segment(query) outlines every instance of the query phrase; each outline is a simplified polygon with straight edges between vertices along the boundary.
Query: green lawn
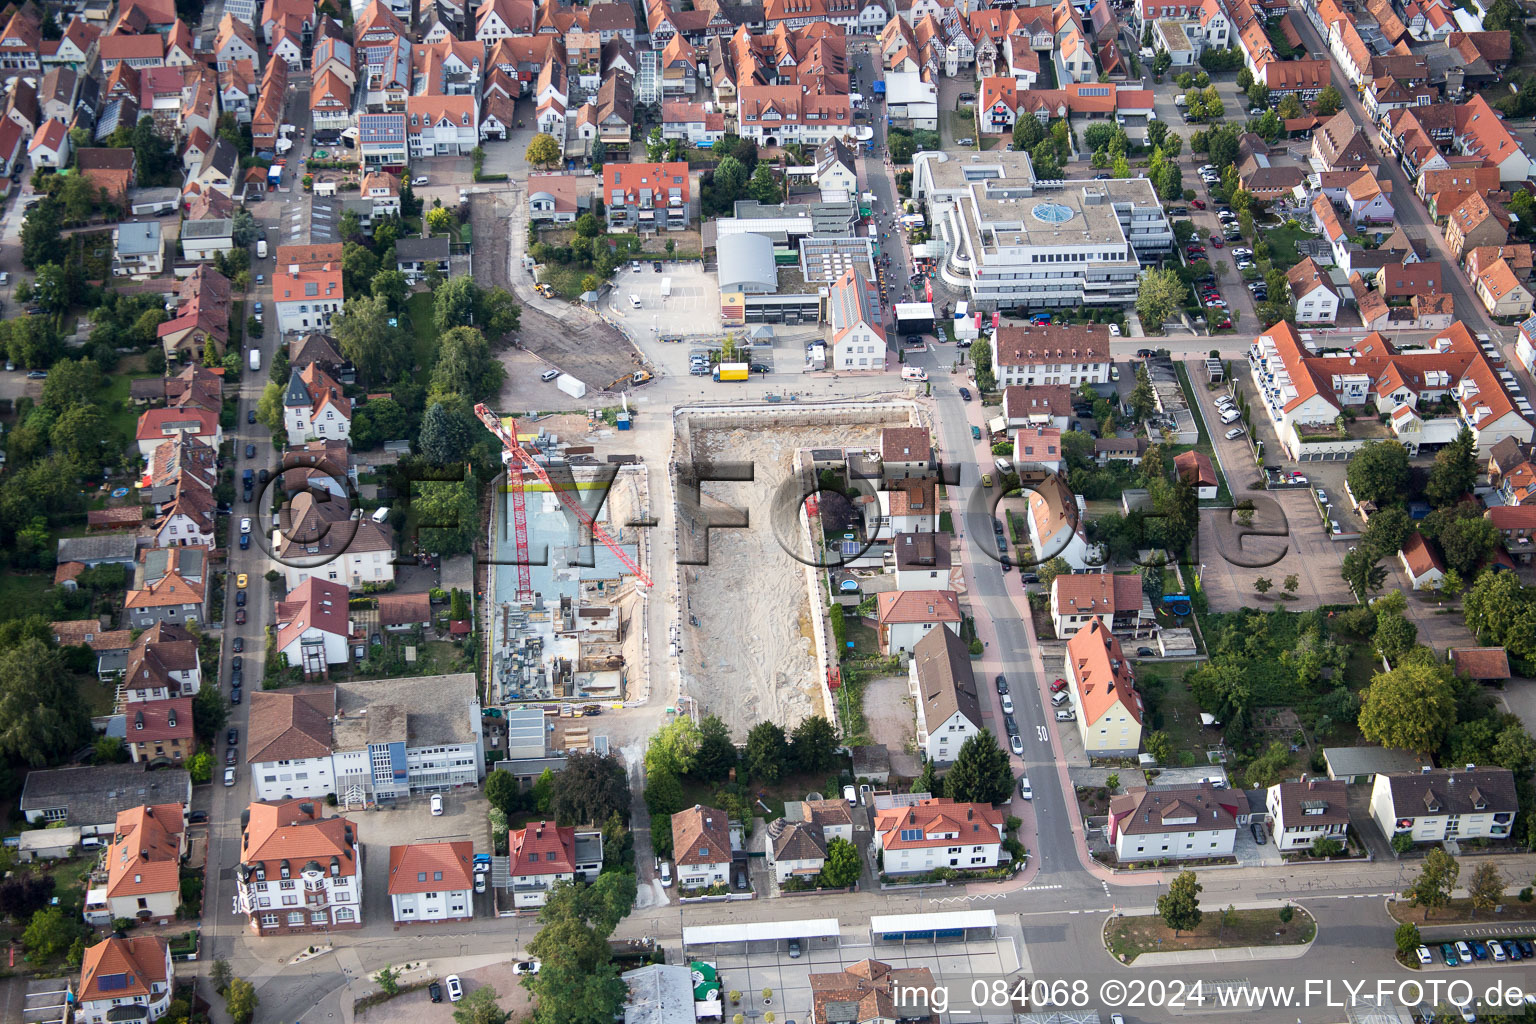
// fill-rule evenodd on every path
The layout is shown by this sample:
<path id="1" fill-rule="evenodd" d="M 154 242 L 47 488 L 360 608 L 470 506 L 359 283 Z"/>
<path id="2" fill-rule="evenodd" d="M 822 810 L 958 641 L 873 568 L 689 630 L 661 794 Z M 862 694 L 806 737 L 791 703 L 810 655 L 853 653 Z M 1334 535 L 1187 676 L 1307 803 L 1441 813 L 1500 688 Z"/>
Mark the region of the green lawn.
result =
<path id="1" fill-rule="evenodd" d="M 129 397 L 131 383 L 136 375 L 118 373 L 107 376 L 108 384 L 102 396 L 101 408 L 106 409 L 108 428 L 126 446 L 136 436 L 137 420 L 141 410 L 133 405 Z"/>
<path id="2" fill-rule="evenodd" d="M 436 362 L 439 334 L 434 323 L 434 296 L 429 292 L 421 292 L 412 295 L 408 300 L 406 313 L 413 340 L 413 351 L 418 383 L 427 386 L 431 369 Z"/>
<path id="3" fill-rule="evenodd" d="M 1180 765 L 1191 766 L 1203 763 L 1203 753 L 1206 746 L 1219 740 L 1220 732 L 1204 730 L 1200 721 L 1200 709 L 1184 680 L 1186 673 L 1202 664 L 1194 662 L 1169 662 L 1160 664 L 1140 663 L 1137 669 L 1138 684 L 1151 711 L 1147 723 L 1149 730 L 1160 730 L 1168 735 Z"/>
<path id="4" fill-rule="evenodd" d="M 42 610 L 51 610 L 51 605 L 43 598 L 53 585 L 51 572 L 23 573 L 8 569 L 0 574 L 0 621 L 24 617 Z"/>
<path id="5" fill-rule="evenodd" d="M 1260 946 L 1300 945 L 1311 941 L 1316 932 L 1315 922 L 1303 908 L 1293 908 L 1294 915 L 1289 923 L 1281 921 L 1278 908 L 1235 911 L 1229 916 L 1216 907 L 1204 908 L 1203 918 L 1195 929 L 1178 933 L 1168 928 L 1158 916 L 1117 917 L 1106 931 L 1106 942 L 1111 953 L 1127 963 L 1143 953 Z"/>
<path id="6" fill-rule="evenodd" d="M 1287 268 L 1300 262 L 1300 257 L 1296 247 L 1298 241 L 1315 239 L 1320 236 L 1296 227 L 1282 226 L 1277 228 L 1263 231 L 1263 236 L 1270 248 L 1271 264 L 1276 267 Z"/>
<path id="7" fill-rule="evenodd" d="M 113 708 L 114 687 L 101 682 L 92 674 L 80 674 L 76 678 L 77 691 L 83 704 L 87 706 L 90 715 L 94 717 L 106 716 L 112 714 Z"/>

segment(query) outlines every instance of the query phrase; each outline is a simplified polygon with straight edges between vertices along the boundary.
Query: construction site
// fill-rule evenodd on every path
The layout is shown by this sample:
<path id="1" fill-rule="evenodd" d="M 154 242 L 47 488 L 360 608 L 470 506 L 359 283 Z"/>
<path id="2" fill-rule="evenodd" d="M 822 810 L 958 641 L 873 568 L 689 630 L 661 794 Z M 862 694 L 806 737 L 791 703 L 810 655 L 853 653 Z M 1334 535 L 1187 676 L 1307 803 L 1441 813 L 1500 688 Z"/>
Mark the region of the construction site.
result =
<path id="1" fill-rule="evenodd" d="M 796 471 L 798 452 L 829 447 L 878 451 L 881 428 L 921 423 L 920 407 L 908 400 L 781 407 L 678 408 L 674 460 L 682 464 L 747 463 L 752 466 L 751 480 L 701 482 L 698 507 L 678 502 L 676 532 L 679 559 L 679 668 L 681 693 L 695 701 L 699 714 L 717 714 L 740 740 L 758 722 L 773 721 L 790 730 L 807 716 L 822 715 L 836 721 L 835 710 L 827 707 L 829 661 L 822 617 L 824 613 L 823 573 L 791 555 L 782 524 L 797 521 L 804 488 L 785 484 L 805 477 Z M 743 528 L 708 529 L 705 524 L 741 519 L 745 510 Z"/>
<path id="2" fill-rule="evenodd" d="M 562 416 L 540 424 L 518 425 L 515 445 L 525 456 L 513 458 L 495 494 L 488 541 L 491 554 L 489 622 L 490 674 L 486 689 L 486 707 L 541 703 L 572 712 L 583 703 L 613 703 L 631 700 L 644 691 L 646 664 L 642 616 L 646 530 L 629 524 L 641 520 L 649 508 L 645 467 L 634 461 L 614 463 L 599 458 L 584 437 L 578 444 L 553 428 L 581 429 L 582 417 Z M 607 434 L 596 419 L 586 424 L 585 435 Z M 508 443 L 510 431 L 502 425 L 503 443 Z"/>

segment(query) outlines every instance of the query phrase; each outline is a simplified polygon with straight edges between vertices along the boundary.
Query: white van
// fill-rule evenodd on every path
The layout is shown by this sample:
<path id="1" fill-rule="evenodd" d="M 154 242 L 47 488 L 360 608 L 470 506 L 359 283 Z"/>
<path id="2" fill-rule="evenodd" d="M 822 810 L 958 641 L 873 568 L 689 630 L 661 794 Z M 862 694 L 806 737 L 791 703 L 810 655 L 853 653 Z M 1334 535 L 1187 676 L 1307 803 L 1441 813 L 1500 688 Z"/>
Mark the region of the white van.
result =
<path id="1" fill-rule="evenodd" d="M 903 381 L 918 382 L 923 382 L 928 379 L 926 371 L 919 367 L 911 366 L 904 366 L 901 375 Z"/>
<path id="2" fill-rule="evenodd" d="M 267 256 L 267 243 L 265 239 L 258 239 L 256 250 L 256 254 L 259 259 L 265 259 Z"/>
<path id="3" fill-rule="evenodd" d="M 371 517 L 373 522 L 380 524 L 384 523 L 388 517 L 390 510 L 386 505 L 375 510 Z"/>
<path id="4" fill-rule="evenodd" d="M 662 860 L 660 870 L 660 877 L 663 887 L 671 887 L 672 883 L 672 875 L 670 863 L 668 861 Z"/>
<path id="5" fill-rule="evenodd" d="M 261 353 L 259 349 L 252 348 L 249 353 L 249 366 L 252 371 L 259 371 L 261 366 Z"/>
<path id="6" fill-rule="evenodd" d="M 1178 107 L 1183 108 L 1187 106 L 1186 96 L 1183 94 L 1179 94 L 1174 99 L 1175 105 Z"/>
<path id="7" fill-rule="evenodd" d="M 633 309 L 642 309 L 642 304 L 638 296 L 631 294 L 629 296 L 629 300 Z"/>
<path id="8" fill-rule="evenodd" d="M 1230 424 L 1242 419 L 1242 413 L 1235 409 L 1231 409 L 1223 414 L 1220 418 L 1223 424 Z"/>

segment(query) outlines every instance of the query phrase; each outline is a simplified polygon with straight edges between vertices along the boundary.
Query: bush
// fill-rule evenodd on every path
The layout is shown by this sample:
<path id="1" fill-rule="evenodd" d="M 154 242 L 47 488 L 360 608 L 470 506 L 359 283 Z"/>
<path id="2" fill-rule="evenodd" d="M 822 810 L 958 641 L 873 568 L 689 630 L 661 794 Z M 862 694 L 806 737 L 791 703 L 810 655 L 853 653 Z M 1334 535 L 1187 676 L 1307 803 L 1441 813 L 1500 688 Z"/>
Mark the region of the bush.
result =
<path id="1" fill-rule="evenodd" d="M 973 657 L 979 657 L 983 654 L 984 646 L 982 642 L 978 639 L 973 639 L 969 645 L 969 654 Z"/>

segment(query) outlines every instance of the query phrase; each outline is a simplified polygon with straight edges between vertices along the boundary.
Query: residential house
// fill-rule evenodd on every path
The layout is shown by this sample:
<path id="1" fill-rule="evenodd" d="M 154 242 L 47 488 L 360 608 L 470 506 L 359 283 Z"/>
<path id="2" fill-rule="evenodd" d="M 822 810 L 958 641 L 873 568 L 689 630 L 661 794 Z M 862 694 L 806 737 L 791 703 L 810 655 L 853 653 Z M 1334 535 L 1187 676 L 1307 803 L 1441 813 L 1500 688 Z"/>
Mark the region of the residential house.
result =
<path id="1" fill-rule="evenodd" d="M 728 885 L 731 877 L 732 852 L 730 824 L 724 811 L 696 804 L 672 815 L 673 856 L 678 886 L 685 890 Z"/>
<path id="2" fill-rule="evenodd" d="M 138 629 L 146 629 L 158 623 L 177 625 L 203 622 L 206 616 L 208 547 L 169 547 L 145 549 L 137 568 L 133 584 L 124 601 L 124 625 Z"/>
<path id="3" fill-rule="evenodd" d="M 1083 519 L 1074 496 L 1060 477 L 1053 474 L 1031 489 L 1027 496 L 1027 527 L 1033 552 L 1042 563 L 1060 555 L 1075 572 L 1098 566 L 1098 562 L 1088 545 Z"/>
<path id="4" fill-rule="evenodd" d="M 167 359 L 198 360 L 209 343 L 221 354 L 227 344 L 231 306 L 230 281 L 206 264 L 194 269 L 190 276 L 179 283 L 177 301 L 172 318 L 158 325 L 157 334 Z M 200 438 L 216 448 L 216 442 Z M 154 439 L 154 447 L 161 443 L 163 439 Z"/>
<path id="5" fill-rule="evenodd" d="M 1499 318 L 1528 316 L 1532 313 L 1533 297 L 1530 287 L 1518 278 L 1507 260 L 1498 259 L 1480 270 L 1473 279 L 1476 294 L 1490 314 Z"/>
<path id="6" fill-rule="evenodd" d="M 1006 861 L 1002 845 L 1005 835 L 1003 814 L 991 805 L 976 803 L 958 803 L 948 798 L 927 798 L 912 805 L 877 810 L 873 827 L 876 849 L 882 854 L 884 874 L 893 876 L 926 873 L 942 867 L 959 871 L 991 869 Z"/>
<path id="7" fill-rule="evenodd" d="M 602 833 L 557 826 L 552 821 L 531 822 L 508 836 L 509 855 L 508 872 L 514 908 L 531 909 L 545 905 L 550 887 L 561 881 L 592 881 L 600 874 L 602 863 Z M 683 849 L 677 843 L 678 835 L 674 833 L 675 850 Z"/>
<path id="8" fill-rule="evenodd" d="M 141 456 L 148 461 L 156 448 L 167 439 L 191 437 L 216 449 L 222 444 L 223 436 L 217 414 L 204 409 L 167 407 L 147 410 L 137 420 L 136 438 Z"/>
<path id="9" fill-rule="evenodd" d="M 328 491 L 297 493 L 279 508 L 277 530 L 274 538 L 277 560 L 291 590 L 310 577 L 341 584 L 360 591 L 365 584 L 390 582 L 394 579 L 393 531 L 369 517 L 352 518 L 350 502 L 334 498 Z"/>
<path id="10" fill-rule="evenodd" d="M 432 613 L 429 593 L 394 593 L 378 595 L 377 623 L 387 632 L 398 632 L 431 626 Z"/>
<path id="11" fill-rule="evenodd" d="M 603 197 L 609 229 L 668 230 L 686 229 L 691 220 L 691 193 L 689 169 L 686 162 L 641 164 L 609 163 L 603 166 Z"/>
<path id="12" fill-rule="evenodd" d="M 994 364 L 999 385 L 1067 385 L 1074 393 L 1083 384 L 1108 384 L 1110 363 L 1108 327 L 1101 325 L 1070 325 L 1048 324 L 1024 326 L 1003 325 L 996 333 Z"/>
<path id="13" fill-rule="evenodd" d="M 840 193 L 854 198 L 859 193 L 859 182 L 856 157 L 851 149 L 838 139 L 831 139 L 816 149 L 813 179 L 825 198 L 829 193 Z"/>
<path id="14" fill-rule="evenodd" d="M 1326 273 L 1308 256 L 1286 272 L 1287 278 L 1296 310 L 1296 323 L 1333 323 L 1336 319 L 1340 301 L 1339 294 Z"/>
<path id="15" fill-rule="evenodd" d="M 479 145 L 478 102 L 473 95 L 410 96 L 407 101 L 407 139 L 410 156 L 414 159 L 435 156 L 466 156 Z"/>
<path id="16" fill-rule="evenodd" d="M 1134 684 L 1134 674 L 1118 640 L 1101 618 L 1095 617 L 1073 635 L 1067 644 L 1066 667 L 1072 703 L 1077 713 L 1077 731 L 1089 757 L 1135 757 L 1140 747 L 1143 719 L 1143 704 Z"/>
<path id="17" fill-rule="evenodd" d="M 310 91 L 310 110 L 314 128 L 318 131 L 344 131 L 352 126 L 354 94 L 352 86 L 333 68 L 326 68 L 313 75 L 313 85 Z"/>
<path id="18" fill-rule="evenodd" d="M 157 702 L 179 697 L 192 697 L 201 689 L 201 667 L 197 639 L 182 627 L 165 623 L 156 623 L 141 633 L 125 653 L 126 660 L 121 683 L 122 699 L 129 706 L 143 702 Z"/>
<path id="19" fill-rule="evenodd" d="M 1011 430 L 1026 426 L 1050 426 L 1064 431 L 1069 425 L 1071 414 L 1071 389 L 1064 385 L 1014 385 L 1004 387 L 1002 408 L 1007 430 Z"/>
<path id="20" fill-rule="evenodd" d="M 216 545 L 218 504 L 211 487 L 195 474 L 183 473 L 176 481 L 171 499 L 160 506 L 153 528 L 155 546 L 162 547 L 197 545 L 211 548 Z"/>
<path id="21" fill-rule="evenodd" d="M 1449 659 L 1457 675 L 1482 683 L 1496 683 L 1502 685 L 1511 675 L 1508 653 L 1504 647 L 1449 648 Z"/>
<path id="22" fill-rule="evenodd" d="M 471 920 L 474 915 L 474 845 L 468 841 L 452 841 L 390 846 L 388 886 L 393 919 L 396 924 L 436 923 Z"/>
<path id="23" fill-rule="evenodd" d="M 1351 222 L 1357 229 L 1367 226 L 1391 224 L 1395 217 L 1392 199 L 1392 185 L 1390 179 L 1380 179 L 1368 174 L 1361 174 L 1346 188 L 1348 208 Z"/>
<path id="24" fill-rule="evenodd" d="M 1309 850 L 1317 839 L 1325 838 L 1345 844 L 1350 821 L 1346 783 L 1341 780 L 1309 778 L 1304 775 L 1300 781 L 1282 782 L 1267 788 L 1266 805 L 1270 819 L 1270 831 L 1280 851 Z"/>
<path id="25" fill-rule="evenodd" d="M 1142 588 L 1140 575 L 1092 572 L 1056 575 L 1050 586 L 1051 617 L 1056 639 L 1068 640 L 1091 622 L 1102 619 L 1113 632 L 1138 637 L 1150 635 L 1156 628 L 1154 612 L 1149 599 Z"/>
<path id="26" fill-rule="evenodd" d="M 880 651 L 887 656 L 914 651 L 918 642 L 937 626 L 958 634 L 962 619 L 957 595 L 951 590 L 916 590 L 900 592 L 885 592 L 877 595 L 877 619 Z"/>
<path id="27" fill-rule="evenodd" d="M 292 369 L 284 397 L 284 421 L 290 445 L 298 445 L 311 440 L 348 439 L 352 415 L 352 403 L 343 393 L 342 385 L 313 363 L 303 369 Z"/>
<path id="28" fill-rule="evenodd" d="M 1130 787 L 1127 792 L 1111 799 L 1108 832 L 1120 863 L 1218 858 L 1231 856 L 1235 846 L 1237 827 L 1236 814 L 1240 805 L 1246 813 L 1246 800 L 1232 790 L 1218 790 L 1208 782 L 1193 786 Z"/>
<path id="29" fill-rule="evenodd" d="M 1400 561 L 1414 590 L 1437 587 L 1445 572 L 1444 564 L 1430 543 L 1417 530 L 1409 535 L 1398 554 Z"/>
<path id="30" fill-rule="evenodd" d="M 61 646 L 87 646 L 97 657 L 96 674 L 104 683 L 123 676 L 133 631 L 125 629 L 118 630 L 104 629 L 98 619 L 54 621 L 50 624 L 55 643 Z M 62 571 L 76 575 L 86 567 L 80 562 L 65 562 L 56 569 L 56 585 L 63 585 L 58 574 Z M 72 582 L 72 577 L 64 577 Z"/>
<path id="31" fill-rule="evenodd" d="M 85 949 L 78 986 L 72 991 L 73 1019 L 80 1024 L 106 1024 L 110 1021 L 129 1020 L 157 1021 L 169 1011 L 174 987 L 174 970 L 168 943 L 159 936 L 137 935 L 129 938 L 110 937 Z"/>
<path id="32" fill-rule="evenodd" d="M 398 239 L 395 246 L 396 268 L 405 275 L 411 283 L 418 282 L 433 270 L 445 275 L 449 269 L 450 240 L 445 234 L 426 237 L 410 237 Z"/>
<path id="33" fill-rule="evenodd" d="M 113 261 L 113 275 L 142 278 L 158 276 L 164 269 L 163 247 L 160 222 L 156 220 L 121 223 L 113 231 L 114 248 Z"/>
<path id="34" fill-rule="evenodd" d="M 1028 426 L 1015 432 L 1013 458 L 1014 468 L 1022 476 L 1029 473 L 1050 472 L 1062 472 L 1066 469 L 1061 441 L 1061 429 L 1049 426 Z"/>
<path id="35" fill-rule="evenodd" d="M 352 631 L 349 618 L 347 587 L 309 574 L 294 587 L 285 600 L 277 602 L 275 620 L 277 629 L 275 647 L 290 667 L 300 667 L 307 677 L 328 675 L 329 665 L 348 664 Z"/>
<path id="36" fill-rule="evenodd" d="M 1463 769 L 1425 768 L 1416 773 L 1396 772 L 1377 773 L 1370 795 L 1370 815 L 1386 837 L 1405 835 L 1414 843 L 1439 843 L 1447 840 L 1508 839 L 1517 807 L 1513 773 L 1506 768 L 1467 766 Z"/>
<path id="37" fill-rule="evenodd" d="M 58 827 L 78 828 L 82 836 L 105 836 L 113 833 L 120 812 L 142 805 L 178 804 L 190 807 L 192 788 L 189 774 L 185 769 L 169 768 L 147 773 L 141 765 L 118 764 L 33 770 L 26 775 L 19 806 L 28 823 L 41 826 L 58 823 Z"/>
<path id="38" fill-rule="evenodd" d="M 885 322 L 877 286 L 858 269 L 850 267 L 841 274 L 831 286 L 827 305 L 833 368 L 841 370 L 885 370 L 888 348 Z"/>
<path id="39" fill-rule="evenodd" d="M 1485 512 L 1485 517 L 1498 529 L 1503 550 L 1522 565 L 1530 563 L 1536 550 L 1536 506 L 1528 505 L 1510 506 L 1494 506 Z"/>
<path id="40" fill-rule="evenodd" d="M 966 740 L 983 729 L 976 683 L 966 642 L 948 629 L 937 629 L 930 632 L 914 645 L 909 667 L 909 688 L 916 706 L 916 736 L 918 748 L 928 761 L 943 765 L 954 761 Z"/>
<path id="41" fill-rule="evenodd" d="M 895 560 L 895 581 L 897 590 L 940 589 L 948 585 L 951 569 L 951 554 L 946 535 L 929 532 L 899 532 L 892 538 L 891 547 Z"/>
<path id="42" fill-rule="evenodd" d="M 1201 452 L 1191 450 L 1181 453 L 1175 457 L 1175 472 L 1179 479 L 1189 484 L 1196 492 L 1197 498 L 1205 501 L 1217 498 L 1220 482 L 1210 458 Z"/>
<path id="43" fill-rule="evenodd" d="M 245 757 L 251 769 L 253 790 L 258 799 L 322 798 L 336 792 L 331 742 L 331 721 L 337 709 L 334 690 L 298 690 L 275 691 L 256 690 L 251 693 Z"/>
<path id="44" fill-rule="evenodd" d="M 28 156 L 31 166 L 34 170 L 45 167 L 59 169 L 68 165 L 73 149 L 67 125 L 61 120 L 51 118 L 43 123 L 42 129 L 33 136 L 28 146 Z"/>
<path id="45" fill-rule="evenodd" d="M 180 865 L 187 852 L 187 844 L 183 804 L 172 803 L 157 806 L 143 805 L 119 812 L 106 857 L 107 882 L 105 888 L 106 903 L 112 918 L 165 925 L 175 918 L 180 901 Z"/>
<path id="46" fill-rule="evenodd" d="M 855 134 L 851 103 L 847 94 L 819 94 L 803 92 L 801 86 L 741 85 L 738 91 L 738 129 L 741 135 L 765 146 L 787 145 L 797 143 L 809 146 L 818 146 L 832 138 L 847 138 Z"/>
<path id="47" fill-rule="evenodd" d="M 360 190 L 360 197 L 373 203 L 373 214 L 374 218 L 383 217 L 399 216 L 401 211 L 401 182 L 397 176 L 375 171 L 364 176 Z"/>
<path id="48" fill-rule="evenodd" d="M 362 926 L 361 848 L 355 824 L 343 817 L 322 817 L 324 805 L 317 801 L 254 801 L 243 816 L 239 862 L 235 867 L 235 913 L 248 917 L 253 936 L 323 933 Z"/>
<path id="49" fill-rule="evenodd" d="M 529 175 L 527 189 L 529 208 L 529 219 L 536 222 L 550 222 L 556 224 L 571 224 L 583 213 L 591 211 L 592 189 L 589 180 L 566 174 Z"/>
<path id="50" fill-rule="evenodd" d="M 1508 213 L 1500 202 L 1486 198 L 1480 194 L 1470 194 L 1448 214 L 1445 235 L 1447 246 L 1458 259 L 1468 250 L 1485 246 L 1502 246 L 1508 242 L 1510 221 Z"/>
<path id="51" fill-rule="evenodd" d="M 126 744 L 133 763 L 142 763 L 152 768 L 181 763 L 194 752 L 195 742 L 193 733 L 192 700 L 189 696 L 137 703 L 126 708 Z"/>
<path id="52" fill-rule="evenodd" d="M 278 329 L 285 333 L 327 327 L 333 315 L 341 309 L 344 298 L 340 243 L 316 245 L 285 245 L 277 247 L 274 272 L 272 276 L 273 302 Z"/>
<path id="53" fill-rule="evenodd" d="M 241 61 L 249 61 L 253 67 L 260 63 L 260 53 L 255 33 L 251 26 L 235 18 L 226 11 L 218 26 L 213 52 L 216 70 L 223 73 Z"/>
<path id="54" fill-rule="evenodd" d="M 1377 171 L 1378 159 L 1366 136 L 1348 112 L 1342 111 L 1323 123 L 1313 134 L 1310 158 L 1314 168 L 1319 171 L 1330 171 L 1368 169 L 1373 176 Z"/>
<path id="55" fill-rule="evenodd" d="M 765 852 L 767 862 L 777 881 L 781 884 L 792 878 L 798 878 L 804 881 L 814 881 L 825 865 L 827 840 L 819 826 L 811 822 L 791 821 L 786 818 L 779 818 L 769 823 Z"/>

